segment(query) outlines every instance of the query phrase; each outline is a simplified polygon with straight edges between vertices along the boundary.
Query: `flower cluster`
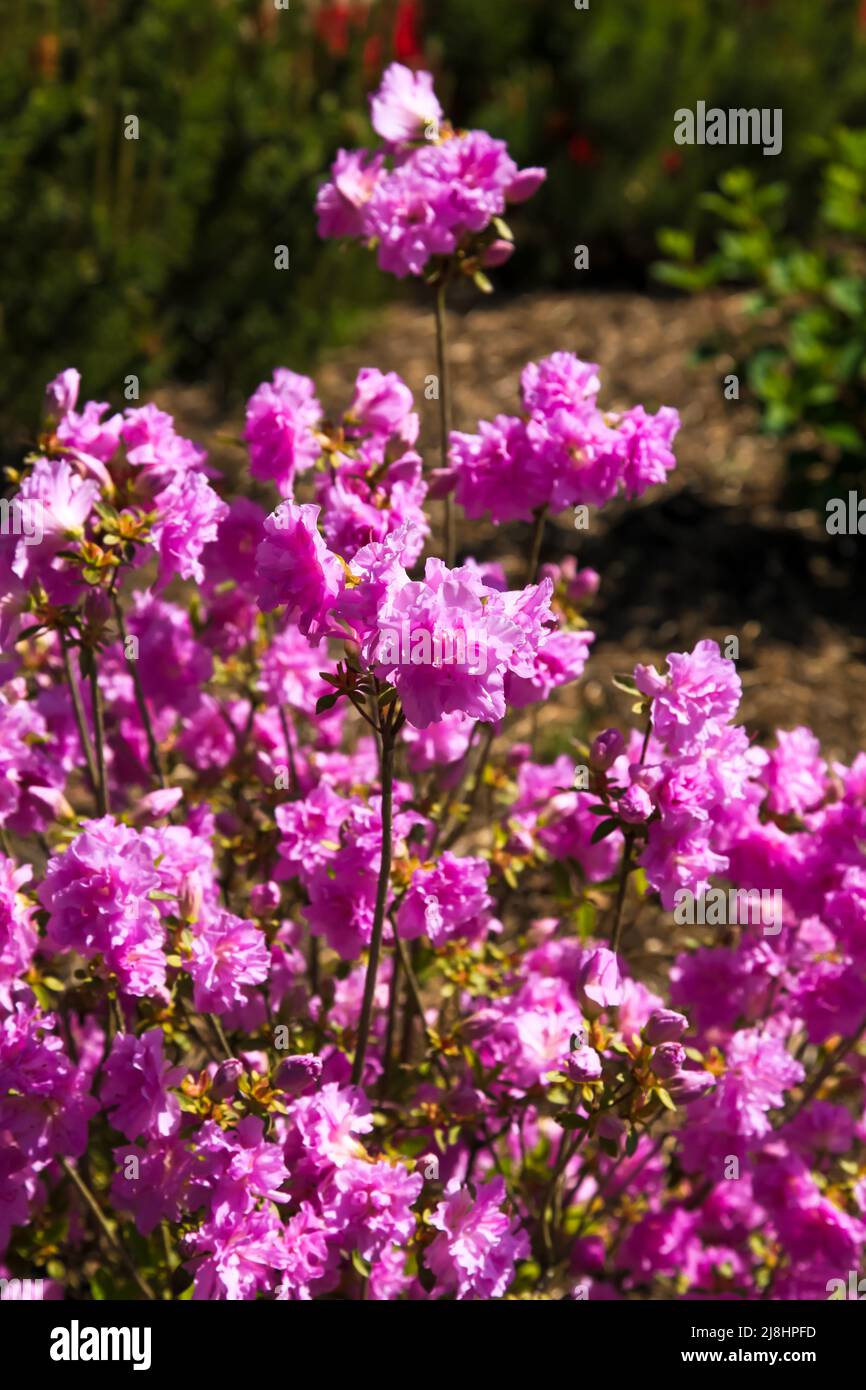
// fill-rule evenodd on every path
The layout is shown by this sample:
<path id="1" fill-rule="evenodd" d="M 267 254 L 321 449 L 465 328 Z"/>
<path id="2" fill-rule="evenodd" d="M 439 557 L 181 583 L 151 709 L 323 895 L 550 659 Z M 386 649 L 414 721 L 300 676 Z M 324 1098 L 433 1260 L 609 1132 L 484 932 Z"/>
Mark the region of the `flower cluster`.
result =
<path id="1" fill-rule="evenodd" d="M 445 119 L 429 73 L 393 64 L 385 70 L 380 88 L 371 98 L 371 124 L 384 145 L 378 152 L 340 150 L 331 171 L 331 180 L 320 189 L 316 206 L 321 237 L 352 238 L 375 248 L 380 268 L 399 277 L 426 275 L 433 263 L 449 262 L 460 273 L 478 276 L 484 286 L 483 268 L 501 265 L 513 252 L 511 233 L 502 219 L 508 205 L 527 201 L 546 178 L 543 168 L 518 169 L 503 142 L 482 131 L 457 131 Z"/>
<path id="2" fill-rule="evenodd" d="M 69 1297 L 408 1300 L 822 1297 L 861 1265 L 866 1239 L 866 756 L 828 762 L 810 729 L 783 730 L 761 748 L 738 721 L 742 685 L 734 662 L 710 639 L 618 678 L 633 726 L 591 730 L 589 713 L 549 757 L 510 735 L 509 715 L 553 699 L 581 676 L 593 641 L 583 613 L 601 578 L 569 556 L 523 574 L 469 554 L 441 559 L 426 501 L 449 486 L 465 521 L 489 512 L 496 523 L 546 517 L 665 482 L 678 421 L 673 410 L 599 412 L 597 368 L 556 352 L 522 372 L 522 413 L 453 435 L 445 476 L 424 466 L 412 393 L 396 374 L 365 367 L 341 418 L 327 419 L 311 379 L 281 368 L 251 396 L 245 420 L 251 479 L 277 496 L 224 498 L 204 453 L 157 407 L 77 406 L 79 374 L 69 369 L 49 384 L 39 448 L 17 470 L 17 488 L 41 525 L 1 538 L 5 580 L 0 606 L 0 1252 L 4 1271 L 56 1275 Z M 477 258 L 506 206 L 539 182 L 489 136 L 447 128 L 427 74 L 391 67 L 372 105 L 384 152 L 341 156 L 318 204 L 325 232 L 376 239 L 385 268 L 421 274 L 432 257 Z"/>
<path id="3" fill-rule="evenodd" d="M 583 362 L 572 354 L 559 351 L 537 363 L 528 364 L 521 375 L 522 415 L 479 422 L 478 434 L 452 433 L 449 465 L 438 487 L 453 486 L 456 500 L 470 518 L 488 513 L 496 524 L 528 519 L 541 510 L 552 514 L 571 506 L 601 506 L 622 489 L 627 496 L 638 497 L 649 487 L 663 482 L 675 463 L 671 445 L 679 427 L 678 412 L 667 406 L 650 416 L 640 405 L 619 414 L 602 412 L 595 403 L 600 384 L 597 366 Z"/>

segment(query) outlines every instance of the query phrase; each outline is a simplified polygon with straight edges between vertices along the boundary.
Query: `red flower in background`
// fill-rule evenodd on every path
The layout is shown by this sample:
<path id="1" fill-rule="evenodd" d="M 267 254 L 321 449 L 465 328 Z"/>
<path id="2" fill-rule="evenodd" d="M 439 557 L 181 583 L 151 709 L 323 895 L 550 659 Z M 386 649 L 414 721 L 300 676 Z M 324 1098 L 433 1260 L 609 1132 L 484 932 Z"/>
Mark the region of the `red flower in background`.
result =
<path id="1" fill-rule="evenodd" d="M 423 59 L 423 50 L 420 32 L 420 6 L 417 0 L 402 0 L 398 7 L 394 31 L 394 55 L 397 60 L 411 66 Z"/>
<path id="2" fill-rule="evenodd" d="M 662 152 L 661 161 L 663 167 L 666 173 L 671 174 L 677 173 L 683 167 L 683 155 L 677 150 L 669 149 Z"/>
<path id="3" fill-rule="evenodd" d="M 364 48 L 363 61 L 366 70 L 378 73 L 392 57 L 408 66 L 413 67 L 424 61 L 423 45 L 420 33 L 420 5 L 417 0 L 400 0 L 395 16 L 392 34 L 385 37 L 384 46 L 382 34 L 371 35 Z M 389 55 L 389 37 L 391 51 Z"/>
<path id="4" fill-rule="evenodd" d="M 351 25 L 362 25 L 368 20 L 369 10 L 365 4 L 336 4 L 324 4 L 316 13 L 314 19 L 314 28 L 317 35 L 325 44 L 331 54 L 341 56 L 347 52 L 349 44 L 349 29 Z"/>
<path id="5" fill-rule="evenodd" d="M 575 133 L 569 140 L 567 149 L 569 158 L 576 164 L 587 166 L 595 164 L 598 158 L 596 150 L 589 138 L 585 134 Z"/>
<path id="6" fill-rule="evenodd" d="M 420 0 L 400 0 L 395 13 L 392 32 L 386 36 L 376 33 L 370 34 L 363 48 L 363 64 L 366 69 L 378 71 L 391 57 L 410 66 L 416 66 L 423 58 L 423 49 L 420 31 Z M 351 28 L 369 28 L 372 24 L 372 12 L 370 6 L 361 0 L 361 3 L 326 3 L 316 10 L 313 29 L 332 55 L 343 56 L 348 52 Z"/>

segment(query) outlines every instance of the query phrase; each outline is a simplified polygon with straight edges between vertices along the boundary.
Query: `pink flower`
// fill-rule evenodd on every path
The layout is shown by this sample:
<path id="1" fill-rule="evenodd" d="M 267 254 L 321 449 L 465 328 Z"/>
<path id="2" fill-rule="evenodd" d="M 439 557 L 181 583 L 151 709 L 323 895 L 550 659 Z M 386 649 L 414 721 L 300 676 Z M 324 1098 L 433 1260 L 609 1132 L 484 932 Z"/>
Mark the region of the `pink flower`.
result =
<path id="1" fill-rule="evenodd" d="M 13 517 L 17 508 L 20 517 L 18 537 L 10 567 L 13 573 L 29 585 L 35 580 L 50 582 L 49 569 L 54 568 L 56 554 L 73 540 L 81 538 L 100 491 L 98 484 L 92 479 L 82 479 L 65 460 L 38 458 L 30 474 L 25 477 L 13 502 Z"/>
<path id="2" fill-rule="evenodd" d="M 8 1013 L 12 1007 L 12 990 L 17 977 L 29 969 L 37 941 L 34 919 L 35 908 L 27 903 L 23 895 L 24 887 L 32 877 L 32 869 L 28 864 L 18 867 L 12 859 L 0 854 L 0 1004 Z"/>
<path id="3" fill-rule="evenodd" d="M 257 548 L 256 569 L 259 585 L 259 606 L 265 612 L 285 603 L 287 609 L 287 622 L 297 622 L 301 631 L 313 641 L 318 639 L 328 627 L 328 615 L 344 588 L 344 573 L 339 561 L 328 549 L 316 526 L 320 508 L 310 504 L 299 505 L 285 500 L 264 522 L 265 537 Z"/>
<path id="4" fill-rule="evenodd" d="M 311 379 L 284 368 L 276 368 L 270 383 L 262 383 L 247 403 L 245 437 L 250 447 L 251 471 L 253 477 L 274 481 L 283 496 L 291 497 L 295 473 L 309 469 L 316 461 L 321 449 L 314 433 L 322 417 L 322 410 L 315 394 L 315 386 Z"/>
<path id="5" fill-rule="evenodd" d="M 151 541 L 160 555 L 159 586 L 163 586 L 175 575 L 201 583 L 205 579 L 200 557 L 206 545 L 216 540 L 220 522 L 228 513 L 228 506 L 220 499 L 202 472 L 177 473 L 165 488 L 156 495 L 154 502 L 157 517 L 151 529 Z"/>
<path id="6" fill-rule="evenodd" d="M 433 79 L 430 73 L 422 71 L 416 72 L 398 63 L 391 63 L 384 73 L 378 91 L 370 98 L 371 119 L 374 130 L 383 139 L 393 144 L 422 138 L 428 125 L 438 126 L 443 114 L 433 89 Z"/>
<path id="7" fill-rule="evenodd" d="M 309 900 L 304 912 L 314 935 L 324 935 L 329 946 L 344 960 L 356 960 L 371 940 L 378 875 L 378 860 L 366 846 L 350 843 L 336 851 L 325 863 L 310 874 L 307 885 Z"/>
<path id="8" fill-rule="evenodd" d="M 437 1279 L 436 1293 L 453 1293 L 457 1300 L 501 1298 L 514 1277 L 515 1261 L 529 1257 L 529 1244 L 526 1235 L 512 1219 L 502 1211 L 505 1194 L 504 1179 L 498 1177 L 478 1188 L 475 1196 L 455 1178 L 447 1185 L 445 1197 L 429 1220 L 439 1233 L 427 1249 L 425 1261 Z"/>
<path id="9" fill-rule="evenodd" d="M 289 1264 L 283 1227 L 272 1206 L 250 1211 L 239 1217 L 230 1202 L 222 1202 L 197 1230 L 184 1239 L 195 1274 L 194 1299 L 199 1300 L 243 1300 L 255 1298 L 258 1293 L 272 1291 L 279 1271 Z"/>
<path id="10" fill-rule="evenodd" d="M 544 439 L 535 423 L 498 414 L 492 422 L 480 421 L 477 436 L 453 431 L 450 437 L 449 456 L 456 481 L 455 498 L 469 518 L 477 518 L 488 512 L 496 525 L 516 520 L 530 521 L 536 509 L 547 502 L 550 491 L 550 469 L 543 452 Z"/>
<path id="11" fill-rule="evenodd" d="M 474 939 L 484 928 L 492 901 L 487 892 L 488 864 L 480 858 L 458 858 L 444 850 L 434 867 L 417 869 L 397 913 L 397 927 L 401 936 L 410 939 L 426 934 L 435 947 L 454 937 Z"/>
<path id="12" fill-rule="evenodd" d="M 741 697 L 741 684 L 733 662 L 722 658 L 718 644 L 710 640 L 701 640 L 691 653 L 673 653 L 668 656 L 668 675 L 663 676 L 653 667 L 639 665 L 635 669 L 635 680 L 640 690 L 652 700 L 653 733 L 673 751 L 681 751 L 704 742 L 735 714 Z"/>
<path id="13" fill-rule="evenodd" d="M 246 986 L 254 986 L 265 981 L 268 975 L 269 961 L 266 939 L 254 922 L 238 918 L 228 911 L 218 910 L 197 931 L 192 942 L 192 960 L 188 968 L 194 983 L 194 1001 L 196 1009 L 205 1012 L 225 1012 L 246 1002 Z"/>
<path id="14" fill-rule="evenodd" d="M 588 950 L 580 969 L 577 984 L 577 992 L 583 1006 L 589 1015 L 593 1016 L 605 1009 L 616 1008 L 622 999 L 623 986 L 617 955 L 603 946 Z"/>
<path id="15" fill-rule="evenodd" d="M 363 233 L 362 209 L 369 200 L 381 175 L 384 159 L 383 154 L 369 155 L 364 151 L 348 152 L 340 148 L 331 170 L 331 180 L 320 188 L 316 200 L 316 211 L 318 218 L 318 233 L 321 238 L 361 237 Z"/>
<path id="16" fill-rule="evenodd" d="M 116 1035 L 105 1066 L 101 1095 L 101 1102 L 111 1110 L 111 1123 L 130 1140 L 143 1136 L 164 1138 L 174 1133 L 179 1126 L 180 1108 L 177 1099 L 169 1094 L 168 1088 L 177 1084 L 184 1074 L 184 1067 L 171 1068 L 166 1062 L 163 1053 L 163 1033 L 154 1027 L 138 1037 L 129 1033 Z"/>
<path id="17" fill-rule="evenodd" d="M 423 729 L 448 714 L 461 713 L 492 723 L 505 714 L 505 675 L 510 671 L 523 676 L 532 673 L 537 652 L 548 633 L 550 582 L 507 596 L 489 590 L 467 566 L 449 571 L 439 559 L 427 560 L 424 581 L 406 581 L 388 594 L 378 613 L 378 641 L 368 643 L 367 656 L 377 673 L 397 687 L 409 722 Z"/>
<path id="18" fill-rule="evenodd" d="M 384 374 L 376 368 L 362 368 L 357 375 L 354 396 L 346 416 L 351 426 L 385 438 L 395 435 L 408 444 L 414 444 L 418 435 L 418 418 L 413 409 L 414 402 L 411 391 L 394 371 Z"/>
<path id="19" fill-rule="evenodd" d="M 91 471 L 104 482 L 108 476 L 104 466 L 115 454 L 119 444 L 124 417 L 116 413 L 107 420 L 101 419 L 110 405 L 91 401 L 86 403 L 82 412 L 77 413 L 71 408 L 65 413 L 56 430 L 57 439 L 87 471 Z"/>
<path id="20" fill-rule="evenodd" d="M 404 1166 L 383 1161 L 375 1163 L 352 1159 L 336 1171 L 334 1181 L 337 1197 L 334 1207 L 334 1217 L 342 1228 L 341 1240 L 347 1245 L 358 1249 L 364 1259 L 373 1259 L 392 1244 L 405 1245 L 414 1233 L 416 1222 L 412 1207 L 423 1187 L 422 1173 L 410 1173 Z"/>
<path id="21" fill-rule="evenodd" d="M 776 749 L 771 751 L 763 778 L 768 788 L 767 804 L 772 811 L 781 814 L 801 815 L 817 806 L 824 800 L 827 789 L 827 766 L 820 754 L 820 744 L 808 728 L 799 727 L 789 731 L 779 729 L 776 734 Z"/>
<path id="22" fill-rule="evenodd" d="M 557 352 L 535 363 L 528 363 L 523 369 L 520 380 L 521 393 L 526 412 L 545 417 L 560 409 L 575 411 L 592 411 L 601 384 L 598 364 L 584 362 L 569 352 Z"/>
<path id="23" fill-rule="evenodd" d="M 63 853 L 55 854 L 48 862 L 38 896 L 48 912 L 46 943 L 51 951 L 77 950 L 86 960 L 100 954 L 125 991 L 136 996 L 160 992 L 165 983 L 164 933 L 157 908 L 148 895 L 161 884 L 146 843 L 136 832 L 108 817 L 84 822 L 82 831 Z"/>
<path id="24" fill-rule="evenodd" d="M 82 378 L 77 369 L 71 368 L 60 372 L 47 386 L 45 392 L 45 412 L 51 418 L 59 419 L 75 408 Z"/>
<path id="25" fill-rule="evenodd" d="M 202 467 L 206 458 L 206 451 L 175 432 L 173 417 L 151 404 L 127 410 L 121 432 L 126 449 L 127 461 L 148 479 L 166 484 Z"/>

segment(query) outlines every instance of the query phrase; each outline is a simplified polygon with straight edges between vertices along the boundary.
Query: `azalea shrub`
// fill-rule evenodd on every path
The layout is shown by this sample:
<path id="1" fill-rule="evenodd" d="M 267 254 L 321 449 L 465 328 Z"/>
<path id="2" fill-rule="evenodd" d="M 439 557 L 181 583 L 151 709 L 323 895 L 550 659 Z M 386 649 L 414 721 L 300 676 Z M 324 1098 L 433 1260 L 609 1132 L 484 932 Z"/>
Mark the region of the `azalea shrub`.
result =
<path id="1" fill-rule="evenodd" d="M 251 478 L 272 491 L 272 509 L 227 491 L 204 452 L 160 409 L 80 400 L 81 378 L 71 367 L 49 383 L 39 447 L 21 462 L 4 513 L 0 618 L 0 1257 L 7 1277 L 43 1278 L 51 1296 L 150 1300 L 828 1298 L 861 1268 L 866 1222 L 862 1029 L 866 1023 L 866 758 L 829 763 L 808 728 L 789 729 L 761 748 L 740 721 L 737 665 L 709 639 L 618 677 L 624 720 L 547 762 L 514 734 L 515 720 L 581 677 L 593 646 L 583 609 L 603 578 L 571 561 L 538 566 L 547 518 L 661 488 L 676 462 L 676 411 L 605 410 L 601 367 L 552 347 L 515 382 L 515 413 L 448 434 L 433 461 L 422 456 L 412 391 L 396 374 L 363 368 L 340 418 L 326 418 L 313 379 L 278 366 L 248 400 L 244 433 Z M 539 186 L 542 170 L 518 170 L 502 140 L 448 124 L 428 75 L 391 66 L 371 103 L 377 151 L 342 150 L 318 197 L 323 235 L 358 237 L 388 270 L 443 284 L 478 274 L 491 246 L 510 243 L 507 203 Z M 471 553 L 480 518 L 486 526 L 533 523 L 522 586 Z M 675 961 L 662 976 L 644 946 L 646 921 L 675 941 Z M 442 499 L 449 500 L 458 552 L 447 552 Z"/>

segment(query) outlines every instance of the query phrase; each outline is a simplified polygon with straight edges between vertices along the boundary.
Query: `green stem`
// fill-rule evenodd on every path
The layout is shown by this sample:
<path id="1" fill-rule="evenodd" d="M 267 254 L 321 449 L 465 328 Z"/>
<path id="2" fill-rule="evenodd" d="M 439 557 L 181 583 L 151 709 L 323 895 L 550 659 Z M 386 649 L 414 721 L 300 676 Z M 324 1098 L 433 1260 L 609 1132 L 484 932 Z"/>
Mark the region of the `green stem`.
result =
<path id="1" fill-rule="evenodd" d="M 381 1089 L 382 1097 L 387 1096 L 390 1089 L 393 1072 L 394 1056 L 394 1045 L 396 1033 L 400 991 L 400 955 L 395 949 L 392 959 L 392 974 L 390 983 L 387 1025 L 384 1049 L 384 1062 Z"/>
<path id="2" fill-rule="evenodd" d="M 281 702 L 278 706 L 279 718 L 286 748 L 290 779 L 289 791 L 291 800 L 296 800 L 300 793 L 294 751 L 288 717 L 284 706 Z"/>
<path id="3" fill-rule="evenodd" d="M 496 725 L 488 724 L 485 729 L 476 766 L 468 792 L 466 817 L 455 824 L 445 838 L 442 849 L 448 849 L 454 844 L 461 834 L 475 806 L 496 733 Z"/>
<path id="4" fill-rule="evenodd" d="M 105 758 L 105 742 L 103 708 L 97 673 L 96 651 L 90 651 L 89 677 L 93 723 L 94 727 L 97 776 L 96 794 L 99 816 L 106 816 L 109 812 L 109 802 Z"/>
<path id="5" fill-rule="evenodd" d="M 441 466 L 444 470 L 448 465 L 448 454 L 451 425 L 451 400 L 448 355 L 447 350 L 447 332 L 445 308 L 446 300 L 446 280 L 443 275 L 436 286 L 435 309 L 440 434 L 440 454 Z M 456 554 L 456 525 L 453 495 L 449 492 L 445 499 L 445 562 L 449 568 L 454 566 Z"/>
<path id="6" fill-rule="evenodd" d="M 624 834 L 624 846 L 611 940 L 611 949 L 614 953 L 618 952 L 622 928 L 622 914 L 628 878 L 633 866 L 631 859 L 636 833 L 635 829 L 629 827 Z M 644 763 L 652 727 L 649 719 L 645 731 L 638 765 L 642 767 Z"/>
<path id="7" fill-rule="evenodd" d="M 396 731 L 393 720 L 386 715 L 382 727 L 381 773 L 382 807 L 382 840 L 375 910 L 352 1075 L 352 1084 L 361 1085 L 371 1022 L 390 878 L 392 851 L 392 810 L 395 737 Z"/>
<path id="8" fill-rule="evenodd" d="M 160 787 L 165 789 L 166 781 L 159 750 L 139 673 L 137 661 L 128 654 L 128 638 L 119 597 L 113 592 L 112 599 L 116 622 L 123 647 L 126 661 L 132 679 L 136 701 L 147 741 L 152 769 Z"/>
<path id="9" fill-rule="evenodd" d="M 536 509 L 534 513 L 535 518 L 525 582 L 527 586 L 535 582 L 538 568 L 547 516 L 547 504 Z"/>
<path id="10" fill-rule="evenodd" d="M 156 1294 L 138 1270 L 132 1259 L 104 1215 L 95 1197 L 73 1164 L 66 1158 L 62 1156 L 57 1159 L 60 1166 L 66 1175 L 72 1182 L 96 1220 L 104 1236 L 127 1268 L 136 1285 L 147 1300 L 156 1302 Z"/>
<path id="11" fill-rule="evenodd" d="M 611 949 L 614 953 L 618 952 L 622 928 L 622 914 L 628 877 L 632 867 L 631 857 L 634 840 L 634 830 L 630 828 L 625 831 L 623 857 L 621 866 L 613 926 L 611 936 Z"/>
<path id="12" fill-rule="evenodd" d="M 89 780 L 95 796 L 98 796 L 98 773 L 93 748 L 88 728 L 79 684 L 72 663 L 68 640 L 63 630 L 58 628 L 58 635 L 62 657 L 65 677 L 70 693 L 75 719 Z"/>
<path id="13" fill-rule="evenodd" d="M 218 1040 L 220 1046 L 227 1060 L 233 1059 L 234 1053 L 227 1039 L 220 1020 L 217 1015 L 210 1012 L 207 1016 L 209 1021 Z"/>

